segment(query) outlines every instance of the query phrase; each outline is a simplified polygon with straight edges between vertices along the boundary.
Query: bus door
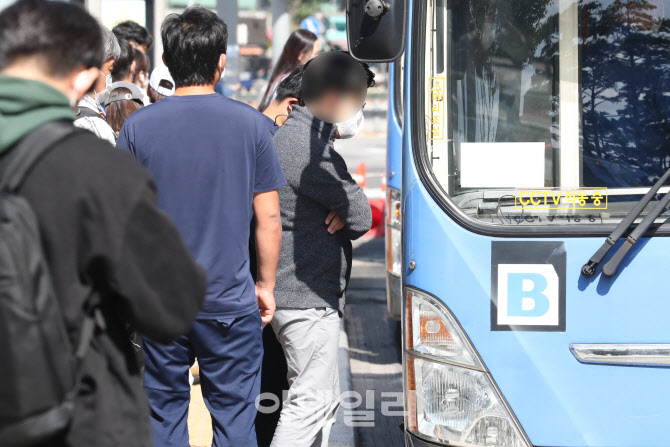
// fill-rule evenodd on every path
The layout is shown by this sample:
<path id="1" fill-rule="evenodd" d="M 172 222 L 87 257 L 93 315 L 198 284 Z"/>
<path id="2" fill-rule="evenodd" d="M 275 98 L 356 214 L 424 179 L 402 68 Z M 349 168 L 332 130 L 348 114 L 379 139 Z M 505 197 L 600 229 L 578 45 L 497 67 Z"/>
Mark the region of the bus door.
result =
<path id="1" fill-rule="evenodd" d="M 390 65 L 387 143 L 386 184 L 387 189 L 386 212 L 386 272 L 387 308 L 391 317 L 400 320 L 401 316 L 402 291 L 401 278 L 402 225 L 401 204 L 402 135 L 403 109 L 403 59 L 401 58 Z"/>
<path id="2" fill-rule="evenodd" d="M 666 427 L 670 414 L 670 332 L 668 328 L 670 305 L 665 268 L 670 250 L 668 211 L 658 217 L 652 230 L 631 249 L 613 278 L 600 273 L 588 278 L 580 273 L 581 267 L 670 165 L 670 2 L 662 0 L 434 0 L 413 2 L 406 58 L 407 80 L 403 159 L 403 274 L 405 297 L 403 313 L 407 445 L 630 447 L 670 445 Z M 640 217 L 644 217 L 658 200 L 653 200 Z"/>

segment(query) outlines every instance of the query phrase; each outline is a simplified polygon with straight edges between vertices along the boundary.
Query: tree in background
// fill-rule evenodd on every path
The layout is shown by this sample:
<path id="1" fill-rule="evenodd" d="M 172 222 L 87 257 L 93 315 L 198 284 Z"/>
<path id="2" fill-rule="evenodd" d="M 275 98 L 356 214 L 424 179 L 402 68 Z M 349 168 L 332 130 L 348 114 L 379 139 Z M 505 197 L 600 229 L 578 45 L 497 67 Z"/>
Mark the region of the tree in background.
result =
<path id="1" fill-rule="evenodd" d="M 306 18 L 313 15 L 318 12 L 319 12 L 323 3 L 330 3 L 320 0 L 290 0 L 290 8 L 291 16 L 293 17 L 294 23 L 299 24 Z"/>

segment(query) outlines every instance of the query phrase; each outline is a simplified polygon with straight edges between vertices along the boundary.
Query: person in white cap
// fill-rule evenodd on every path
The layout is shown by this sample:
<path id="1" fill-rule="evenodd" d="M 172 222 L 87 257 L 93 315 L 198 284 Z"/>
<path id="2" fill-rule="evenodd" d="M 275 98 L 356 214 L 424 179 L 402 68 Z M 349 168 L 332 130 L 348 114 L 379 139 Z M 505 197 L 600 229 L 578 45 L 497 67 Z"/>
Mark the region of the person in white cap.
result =
<path id="1" fill-rule="evenodd" d="M 152 104 L 174 94 L 175 90 L 175 83 L 167 67 L 163 65 L 159 65 L 152 71 L 149 82 L 148 96 Z"/>

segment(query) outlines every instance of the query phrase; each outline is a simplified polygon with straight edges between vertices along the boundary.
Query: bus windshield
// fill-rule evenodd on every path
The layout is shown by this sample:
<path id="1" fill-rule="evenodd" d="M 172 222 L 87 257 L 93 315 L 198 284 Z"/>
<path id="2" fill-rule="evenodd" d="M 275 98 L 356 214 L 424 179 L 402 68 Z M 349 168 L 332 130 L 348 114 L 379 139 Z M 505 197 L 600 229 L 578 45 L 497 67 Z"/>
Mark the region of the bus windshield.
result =
<path id="1" fill-rule="evenodd" d="M 537 225 L 617 223 L 670 166 L 670 0 L 435 0 L 429 3 L 426 27 L 425 146 L 435 179 L 452 202 L 472 218 L 494 224 L 511 225 L 531 224 Z M 657 202 L 653 200 L 642 216 Z"/>

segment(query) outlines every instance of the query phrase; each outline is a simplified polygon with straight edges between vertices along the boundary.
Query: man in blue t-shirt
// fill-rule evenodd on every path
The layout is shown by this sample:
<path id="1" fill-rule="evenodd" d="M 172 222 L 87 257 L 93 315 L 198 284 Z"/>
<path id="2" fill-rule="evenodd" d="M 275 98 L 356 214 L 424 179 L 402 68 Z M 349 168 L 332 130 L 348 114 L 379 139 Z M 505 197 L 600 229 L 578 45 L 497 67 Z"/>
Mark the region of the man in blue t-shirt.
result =
<path id="1" fill-rule="evenodd" d="M 254 427 L 255 399 L 259 394 L 262 353 L 262 327 L 271 320 L 275 308 L 273 292 L 282 234 L 277 189 L 286 184 L 264 117 L 253 108 L 216 94 L 214 88 L 225 70 L 227 27 L 211 10 L 193 6 L 181 13 L 168 16 L 162 26 L 164 59 L 176 84 L 175 95 L 134 113 L 125 123 L 117 145 L 128 150 L 153 174 L 159 190 L 159 205 L 174 221 L 195 258 L 207 271 L 208 291 L 199 316 L 190 332 L 172 345 L 159 345 L 145 340 L 145 386 L 152 409 L 154 445 L 163 447 L 188 445 L 187 413 L 190 395 L 188 368 L 198 359 L 203 396 L 213 419 L 214 446 L 256 446 Z M 255 234 L 258 277 L 255 285 L 250 273 L 248 243 L 252 216 L 256 222 Z"/>

